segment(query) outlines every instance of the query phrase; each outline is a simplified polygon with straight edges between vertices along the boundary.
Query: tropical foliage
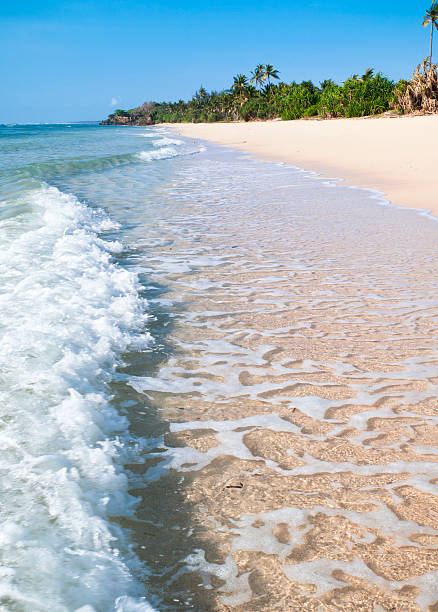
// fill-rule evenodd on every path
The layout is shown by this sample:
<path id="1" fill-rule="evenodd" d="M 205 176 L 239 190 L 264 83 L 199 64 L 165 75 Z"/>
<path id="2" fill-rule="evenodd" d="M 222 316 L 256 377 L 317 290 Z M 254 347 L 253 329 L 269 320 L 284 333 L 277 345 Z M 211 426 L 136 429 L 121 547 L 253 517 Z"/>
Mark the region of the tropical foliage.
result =
<path id="1" fill-rule="evenodd" d="M 311 81 L 285 83 L 280 81 L 279 71 L 272 64 L 258 64 L 251 73 L 249 78 L 244 74 L 237 74 L 228 90 L 207 92 L 202 86 L 189 101 L 149 103 L 127 111 L 118 108 L 104 123 L 145 125 L 166 122 L 213 122 L 220 121 L 281 119 L 290 120 L 311 117 L 331 118 L 340 117 L 356 117 L 380 114 L 394 108 L 400 113 L 415 112 L 438 113 L 438 64 L 432 65 L 433 32 L 438 28 L 438 0 L 434 0 L 424 16 L 422 26 L 430 26 L 430 54 L 413 74 L 412 81 L 402 80 L 396 83 L 379 73 L 375 74 L 374 69 L 368 68 L 362 76 L 354 74 L 340 85 L 329 78 L 316 85 Z"/>
<path id="2" fill-rule="evenodd" d="M 419 65 L 414 73 L 411 81 L 400 81 L 397 85 L 395 92 L 396 96 L 396 106 L 404 113 L 423 112 L 430 113 L 434 113 L 438 112 L 438 64 L 430 65 L 427 58 L 421 65 Z"/>
<path id="3" fill-rule="evenodd" d="M 431 28 L 430 35 L 430 45 L 429 66 L 432 67 L 432 54 L 433 36 L 434 28 L 438 29 L 438 0 L 434 0 L 431 5 L 430 9 L 427 10 L 423 19 L 423 27 L 424 27 L 430 24 Z"/>
<path id="4" fill-rule="evenodd" d="M 264 120 L 278 118 L 286 120 L 314 117 L 326 118 L 367 116 L 380 114 L 393 109 L 401 113 L 410 112 L 438 112 L 438 90 L 437 67 L 432 65 L 429 57 L 416 70 L 411 81 L 403 80 L 396 83 L 369 67 L 362 76 L 355 74 L 342 83 L 337 83 L 330 78 L 317 85 L 310 81 L 287 83 L 280 81 L 280 72 L 270 64 L 258 64 L 251 73 L 249 77 L 242 73 L 236 74 L 228 90 L 207 92 L 202 86 L 190 100 L 174 102 L 148 102 L 139 107 L 127 111 L 119 109 L 109 116 L 106 123 L 146 125 L 159 123 L 237 121 Z M 432 23 L 432 29 L 438 26 L 438 0 L 435 0 L 426 15 L 424 23 Z"/>
<path id="5" fill-rule="evenodd" d="M 317 85 L 309 81 L 286 83 L 280 81 L 279 71 L 270 64 L 258 64 L 248 77 L 243 74 L 237 74 L 228 90 L 207 92 L 202 86 L 189 101 L 154 103 L 146 103 L 141 107 L 125 111 L 119 109 L 109 116 L 109 122 L 138 123 L 187 122 L 207 122 L 282 118 L 283 119 L 297 119 L 305 117 L 348 117 L 370 115 L 380 113 L 390 109 L 394 96 L 394 83 L 379 73 L 375 75 L 373 69 L 368 69 L 361 77 L 354 75 L 341 84 L 336 84 L 331 78 Z"/>

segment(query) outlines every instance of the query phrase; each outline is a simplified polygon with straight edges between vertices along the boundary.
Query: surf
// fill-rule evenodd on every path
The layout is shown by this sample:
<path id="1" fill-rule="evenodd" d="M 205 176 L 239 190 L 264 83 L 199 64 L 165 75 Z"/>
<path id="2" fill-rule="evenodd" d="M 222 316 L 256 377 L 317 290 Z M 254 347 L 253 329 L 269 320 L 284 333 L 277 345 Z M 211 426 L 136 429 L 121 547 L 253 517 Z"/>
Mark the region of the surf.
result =
<path id="1" fill-rule="evenodd" d="M 136 446 L 130 435 L 128 421 L 113 405 L 109 386 L 127 350 L 142 350 L 153 341 L 148 329 L 148 305 L 139 293 L 140 287 L 136 274 L 116 264 L 114 258 L 124 247 L 108 236 L 118 228 L 103 211 L 86 206 L 74 196 L 46 184 L 24 193 L 15 201 L 15 214 L 0 220 L 0 323 L 2 350 L 0 354 L 1 462 L 3 493 L 0 509 L 2 560 L 0 579 L 0 600 L 12 609 L 67 611 L 117 610 L 121 612 L 152 610 L 135 578 L 140 566 L 128 536 L 118 523 L 119 518 L 133 516 L 137 501 L 129 492 L 129 476 L 124 468 L 129 447 Z"/>

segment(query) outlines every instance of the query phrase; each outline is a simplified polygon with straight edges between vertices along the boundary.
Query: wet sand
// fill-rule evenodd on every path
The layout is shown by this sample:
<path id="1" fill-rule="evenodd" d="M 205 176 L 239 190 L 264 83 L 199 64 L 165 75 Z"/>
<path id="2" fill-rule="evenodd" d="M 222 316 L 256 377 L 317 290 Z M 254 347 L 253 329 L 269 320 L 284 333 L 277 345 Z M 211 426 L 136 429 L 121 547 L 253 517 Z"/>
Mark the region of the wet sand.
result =
<path id="1" fill-rule="evenodd" d="M 438 116 L 433 116 L 368 118 L 360 119 L 277 121 L 240 123 L 180 124 L 174 128 L 187 137 L 205 139 L 256 155 L 258 159 L 282 161 L 307 170 L 317 171 L 325 176 L 343 178 L 350 185 L 374 189 L 386 194 L 394 204 L 430 210 L 438 217 L 438 184 L 436 143 L 438 138 Z"/>
<path id="2" fill-rule="evenodd" d="M 174 600 L 165 609 L 245 612 L 283 610 L 417 611 L 438 609 L 438 374 L 438 261 L 435 255 L 438 223 L 413 211 L 383 205 L 364 191 L 334 186 L 301 172 L 219 153 L 213 160 L 183 162 L 178 180 L 167 189 L 169 209 L 143 241 L 151 246 L 150 281 L 169 287 L 166 297 L 179 307 L 170 332 L 172 353 L 157 375 L 137 378 L 133 385 L 170 425 L 161 460 L 168 470 L 144 495 L 145 503 L 164 494 L 171 505 L 170 492 L 175 486 L 189 517 L 181 550 L 174 552 L 174 568 L 165 575 Z M 176 550 L 171 529 L 156 510 L 161 530 L 150 556 Z M 143 510 L 150 521 L 151 509 Z"/>

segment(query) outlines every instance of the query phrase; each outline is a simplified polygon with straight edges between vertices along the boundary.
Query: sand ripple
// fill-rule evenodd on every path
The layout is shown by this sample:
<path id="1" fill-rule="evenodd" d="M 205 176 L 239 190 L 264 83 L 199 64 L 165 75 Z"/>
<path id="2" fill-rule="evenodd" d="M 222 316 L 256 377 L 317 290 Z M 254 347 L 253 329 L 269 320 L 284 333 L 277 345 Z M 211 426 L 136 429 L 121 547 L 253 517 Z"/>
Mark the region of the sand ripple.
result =
<path id="1" fill-rule="evenodd" d="M 240 159 L 234 162 L 232 175 L 226 157 L 192 166 L 190 160 L 179 169 L 178 190 L 169 186 L 165 197 L 179 206 L 157 223 L 156 240 L 164 231 L 173 246 L 161 249 L 149 263 L 152 281 L 165 283 L 178 310 L 170 335 L 175 350 L 155 378 L 138 376 L 133 384 L 171 425 L 163 457 L 178 476 L 181 495 L 189 508 L 193 551 L 167 578 L 174 591 L 191 592 L 192 603 L 183 609 L 239 610 L 437 610 L 438 606 L 438 454 L 437 346 L 438 326 L 436 242 L 438 225 L 427 217 L 381 205 L 364 192 L 332 186 L 300 172 Z"/>

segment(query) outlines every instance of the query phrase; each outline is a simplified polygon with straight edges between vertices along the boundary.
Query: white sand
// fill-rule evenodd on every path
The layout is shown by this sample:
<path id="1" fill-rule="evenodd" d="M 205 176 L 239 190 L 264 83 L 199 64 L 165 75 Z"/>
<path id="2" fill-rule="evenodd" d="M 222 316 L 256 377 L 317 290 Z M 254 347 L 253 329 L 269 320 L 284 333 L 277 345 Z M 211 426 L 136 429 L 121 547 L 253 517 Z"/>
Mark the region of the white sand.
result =
<path id="1" fill-rule="evenodd" d="M 305 169 L 317 171 L 327 176 L 344 178 L 347 184 L 376 189 L 382 192 L 395 204 L 429 210 L 438 217 L 438 115 L 430 116 L 327 120 L 319 121 L 312 120 L 255 122 L 245 123 L 178 124 L 177 129 L 184 136 L 208 140 L 219 144 L 228 145 L 255 155 L 258 159 L 282 161 Z"/>

